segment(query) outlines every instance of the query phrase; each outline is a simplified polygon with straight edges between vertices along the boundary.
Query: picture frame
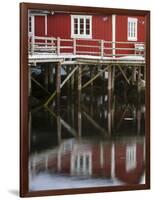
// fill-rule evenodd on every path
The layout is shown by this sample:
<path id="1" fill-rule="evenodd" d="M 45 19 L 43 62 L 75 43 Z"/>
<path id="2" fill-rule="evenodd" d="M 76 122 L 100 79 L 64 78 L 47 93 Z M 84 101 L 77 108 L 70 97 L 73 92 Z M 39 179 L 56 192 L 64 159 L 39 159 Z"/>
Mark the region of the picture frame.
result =
<path id="1" fill-rule="evenodd" d="M 119 9 L 109 8 L 87 7 L 64 5 L 43 4 L 29 3 L 20 3 L 20 197 L 27 197 L 41 196 L 54 195 L 76 194 L 87 193 L 109 192 L 118 191 L 139 190 L 150 189 L 150 11 L 144 10 L 135 10 Z M 88 16 L 98 15 L 102 15 L 101 21 L 107 21 L 109 16 L 113 16 L 112 20 L 115 20 L 114 16 L 134 16 L 139 16 L 145 18 L 139 22 L 143 25 L 146 24 L 145 29 L 145 51 L 144 58 L 145 74 L 143 74 L 145 82 L 145 110 L 144 117 L 145 129 L 144 127 L 145 135 L 145 164 L 144 168 L 145 172 L 145 179 L 144 183 L 138 184 L 136 183 L 111 185 L 103 186 L 98 185 L 87 187 L 86 186 L 82 187 L 58 188 L 31 190 L 29 189 L 30 171 L 31 168 L 29 159 L 30 155 L 31 136 L 30 135 L 30 125 L 29 125 L 31 116 L 29 114 L 31 101 L 29 91 L 30 93 L 30 86 L 29 77 L 32 78 L 29 72 L 33 73 L 29 69 L 31 52 L 39 49 L 39 54 L 42 48 L 47 49 L 48 41 L 47 41 L 43 47 L 37 49 L 30 46 L 33 42 L 31 38 L 29 41 L 29 11 L 33 11 L 37 17 L 42 10 L 44 14 L 47 11 L 51 17 L 55 13 L 66 13 L 69 15 L 74 15 L 70 21 L 74 29 L 68 33 L 71 35 L 68 39 L 72 38 L 84 40 L 84 37 L 91 39 L 94 29 L 91 24 L 91 20 Z M 140 26 L 134 24 L 137 23 L 130 18 L 129 26 L 131 31 L 127 31 L 128 40 L 134 39 L 133 43 L 134 45 L 136 35 L 135 32 L 135 26 Z M 100 47 L 100 53 L 105 53 L 114 54 L 110 56 L 115 56 L 118 47 L 112 45 L 112 52 L 103 50 Z M 85 64 L 81 55 L 77 63 L 81 63 L 85 65 L 92 62 L 91 57 Z M 102 54 L 103 61 L 97 61 L 101 66 L 105 62 L 109 65 L 110 59 L 106 61 L 105 60 Z M 58 93 L 61 83 L 57 83 L 59 79 L 56 79 L 56 93 Z M 123 70 L 119 67 L 120 70 L 127 82 L 130 80 L 126 75 Z M 67 55 L 66 63 L 72 62 L 74 66 L 74 57 L 70 61 L 68 56 Z M 116 44 L 115 37 L 111 33 L 112 44 Z M 81 85 L 81 79 L 79 84 L 77 87 L 78 89 L 89 82 L 88 81 Z M 75 20 L 77 20 L 78 25 L 78 29 L 75 31 Z M 41 38 L 35 38 L 38 39 L 35 43 L 41 43 Z M 56 52 L 58 52 L 58 39 L 56 39 L 56 43 L 57 47 Z M 53 96 L 49 96 L 47 103 L 47 105 Z M 114 30 L 113 22 L 111 23 L 112 31 Z M 129 116 L 124 119 L 130 121 L 131 120 Z M 78 17 L 81 15 L 87 16 L 86 18 Z M 33 61 L 33 65 L 37 65 L 37 61 Z M 102 46 L 105 48 L 111 48 L 111 46 Z M 118 46 L 119 50 L 119 55 L 121 54 L 120 50 L 121 46 Z M 60 63 L 55 58 L 54 63 Z M 80 51 L 76 46 L 75 52 Z M 91 46 L 92 44 L 87 43 L 84 45 Z M 138 69 L 136 76 L 141 72 Z M 111 63 L 115 63 L 115 57 L 114 58 Z M 78 79 L 80 78 L 80 72 L 78 72 Z M 43 40 L 49 40 L 47 38 L 43 38 Z M 72 49 L 76 43 L 73 43 Z M 83 45 L 81 42 L 77 45 Z M 121 47 L 125 49 L 130 47 Z M 53 50 L 48 53 L 53 53 L 54 49 Z M 131 62 L 131 66 L 135 64 Z M 137 50 L 138 47 L 133 47 Z M 94 60 L 94 65 L 97 65 Z M 89 118 L 93 124 L 92 119 Z M 130 67 L 127 62 L 128 68 Z M 134 32 L 132 31 L 134 26 Z M 65 48 L 69 50 L 69 47 Z M 135 60 L 134 62 L 139 63 Z M 51 43 L 49 47 L 51 48 Z M 63 24 L 64 18 L 62 22 Z"/>

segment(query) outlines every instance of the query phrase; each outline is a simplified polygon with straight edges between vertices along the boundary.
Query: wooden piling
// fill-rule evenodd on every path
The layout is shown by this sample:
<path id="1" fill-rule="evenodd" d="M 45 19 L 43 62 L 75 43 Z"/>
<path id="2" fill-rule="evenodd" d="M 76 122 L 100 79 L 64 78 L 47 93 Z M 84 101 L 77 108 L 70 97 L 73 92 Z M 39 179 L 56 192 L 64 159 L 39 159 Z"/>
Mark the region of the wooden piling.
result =
<path id="1" fill-rule="evenodd" d="M 77 85 L 78 92 L 81 92 L 82 84 L 81 75 L 82 77 L 82 72 L 81 65 L 78 65 L 78 84 L 77 82 L 78 87 Z"/>
<path id="2" fill-rule="evenodd" d="M 54 78 L 53 75 L 54 77 L 53 72 L 53 66 L 54 68 L 53 64 L 49 64 L 49 73 L 48 77 L 49 81 L 49 84 L 52 84 L 54 80 Z"/>
<path id="3" fill-rule="evenodd" d="M 29 65 L 28 68 L 28 89 L 29 97 L 31 94 L 31 87 L 32 89 L 31 84 L 31 65 Z"/>
<path id="4" fill-rule="evenodd" d="M 133 85 L 136 81 L 136 66 L 132 66 L 132 83 Z"/>
<path id="5" fill-rule="evenodd" d="M 138 88 L 138 92 L 140 92 L 141 86 L 141 66 L 138 66 L 138 84 L 137 82 Z"/>
<path id="6" fill-rule="evenodd" d="M 108 91 L 111 91 L 112 89 L 112 71 L 110 70 L 112 70 L 111 66 L 109 67 L 108 68 Z"/>
<path id="7" fill-rule="evenodd" d="M 45 70 L 44 75 L 44 80 L 45 88 L 48 89 L 48 81 L 49 69 L 47 64 L 46 63 L 44 70 Z"/>
<path id="8" fill-rule="evenodd" d="M 111 70 L 112 76 L 112 84 L 111 89 L 112 87 L 112 92 L 114 92 L 115 80 L 115 66 L 112 66 Z"/>
<path id="9" fill-rule="evenodd" d="M 109 136 L 111 134 L 111 130 L 112 120 L 111 114 L 112 108 L 111 110 L 112 98 L 112 67 L 111 65 L 108 69 L 108 130 Z"/>
<path id="10" fill-rule="evenodd" d="M 60 106 L 60 100 L 61 86 L 60 88 L 61 84 L 61 63 L 58 63 L 56 67 L 56 87 L 57 101 L 56 100 L 57 106 L 57 110 Z"/>

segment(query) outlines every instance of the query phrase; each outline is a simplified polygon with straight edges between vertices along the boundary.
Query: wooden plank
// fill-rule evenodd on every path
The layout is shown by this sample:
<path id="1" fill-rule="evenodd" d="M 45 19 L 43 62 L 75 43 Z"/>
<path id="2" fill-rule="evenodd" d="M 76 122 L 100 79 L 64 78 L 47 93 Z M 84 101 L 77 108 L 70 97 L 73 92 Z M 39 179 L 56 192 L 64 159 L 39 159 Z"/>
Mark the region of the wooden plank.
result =
<path id="1" fill-rule="evenodd" d="M 73 49 L 73 46 L 61 46 L 60 49 Z"/>
<path id="2" fill-rule="evenodd" d="M 75 45 L 78 47 L 82 47 L 93 48 L 100 48 L 100 46 L 96 45 L 84 45 L 79 44 Z"/>
<path id="3" fill-rule="evenodd" d="M 95 52 L 83 51 L 76 51 L 76 53 L 80 53 L 81 55 L 81 53 L 88 54 L 99 54 L 99 52 Z"/>

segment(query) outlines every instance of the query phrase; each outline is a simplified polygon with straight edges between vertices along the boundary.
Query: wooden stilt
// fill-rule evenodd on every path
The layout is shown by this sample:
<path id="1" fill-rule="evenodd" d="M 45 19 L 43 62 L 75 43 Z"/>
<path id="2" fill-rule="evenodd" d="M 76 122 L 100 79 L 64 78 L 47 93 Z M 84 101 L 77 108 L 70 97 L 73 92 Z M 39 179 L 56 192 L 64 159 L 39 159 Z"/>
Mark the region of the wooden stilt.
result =
<path id="1" fill-rule="evenodd" d="M 61 126 L 60 115 L 58 115 L 57 118 L 57 130 L 58 140 L 58 144 L 62 143 L 61 142 Z"/>
<path id="2" fill-rule="evenodd" d="M 75 90 L 74 89 L 74 74 L 72 74 L 71 81 L 71 91 Z M 72 69 L 73 71 L 73 68 Z"/>
<path id="3" fill-rule="evenodd" d="M 57 101 L 56 100 L 57 105 L 57 109 L 59 109 L 60 105 L 60 100 L 61 86 L 60 88 L 61 84 L 61 65 L 59 62 L 56 67 L 56 87 Z"/>
<path id="4" fill-rule="evenodd" d="M 141 86 L 140 88 L 141 80 L 141 66 L 138 66 L 138 85 L 137 83 L 138 87 L 138 92 L 140 92 Z"/>
<path id="5" fill-rule="evenodd" d="M 48 65 L 46 65 L 45 68 L 44 80 L 45 88 L 48 89 Z"/>
<path id="6" fill-rule="evenodd" d="M 31 88 L 32 90 L 31 85 L 32 87 L 31 82 L 31 66 L 29 64 L 28 73 L 28 87 L 29 91 L 27 92 L 29 92 L 29 96 L 31 96 Z"/>
<path id="7" fill-rule="evenodd" d="M 136 81 L 136 66 L 132 66 L 132 83 L 133 85 Z"/>
<path id="8" fill-rule="evenodd" d="M 81 80 L 82 72 L 81 65 L 78 65 L 78 88 L 77 88 L 79 93 L 80 92 L 81 92 L 82 85 Z"/>
<path id="9" fill-rule="evenodd" d="M 137 133 L 140 134 L 141 130 L 141 112 L 140 105 L 137 112 Z"/>
<path id="10" fill-rule="evenodd" d="M 90 67 L 89 65 L 90 69 L 90 78 L 91 80 L 94 75 L 93 67 L 92 66 Z M 92 88 L 93 86 L 93 80 L 90 85 L 91 85 Z"/>
<path id="11" fill-rule="evenodd" d="M 112 87 L 112 92 L 114 92 L 115 79 L 115 66 L 112 66 L 112 85 L 111 89 Z"/>
<path id="12" fill-rule="evenodd" d="M 49 84 L 53 84 L 54 79 L 53 76 L 53 65 L 51 63 L 49 66 Z"/>
<path id="13" fill-rule="evenodd" d="M 111 65 L 108 69 L 108 91 L 111 91 L 112 89 L 112 70 L 111 72 L 112 68 Z"/>
<path id="14" fill-rule="evenodd" d="M 78 134 L 79 140 L 81 138 L 82 132 L 82 120 L 81 107 L 81 99 L 79 94 L 78 97 L 78 101 L 77 105 L 78 103 L 77 110 L 77 114 L 78 112 L 77 117 L 77 122 Z"/>
<path id="15" fill-rule="evenodd" d="M 112 99 L 111 101 L 112 95 L 112 67 L 111 65 L 108 69 L 108 116 L 107 114 L 108 118 L 108 132 L 110 136 L 111 132 L 111 128 L 112 122 L 111 119 L 112 121 L 111 112 L 112 111 L 111 108 Z"/>
<path id="16" fill-rule="evenodd" d="M 144 67 L 144 80 L 146 84 L 146 65 L 142 66 Z"/>

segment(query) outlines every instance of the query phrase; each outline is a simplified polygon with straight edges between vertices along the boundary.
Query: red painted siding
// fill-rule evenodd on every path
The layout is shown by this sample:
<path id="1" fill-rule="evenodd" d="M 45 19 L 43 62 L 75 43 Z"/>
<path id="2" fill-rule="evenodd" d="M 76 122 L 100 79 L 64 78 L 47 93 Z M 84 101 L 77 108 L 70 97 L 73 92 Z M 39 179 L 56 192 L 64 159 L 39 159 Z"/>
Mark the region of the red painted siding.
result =
<path id="1" fill-rule="evenodd" d="M 66 14 L 57 14 L 49 16 L 48 15 L 47 20 L 48 34 L 47 34 L 48 36 L 64 38 L 67 39 L 71 37 L 71 19 L 70 15 Z"/>
<path id="2" fill-rule="evenodd" d="M 145 42 L 145 18 L 140 16 L 123 16 L 117 15 L 116 18 L 116 41 L 125 42 L 132 42 L 128 40 L 128 17 L 138 18 L 137 29 L 137 41 L 135 42 Z M 116 44 L 116 47 L 129 48 L 134 48 L 134 44 Z M 127 54 L 132 54 L 135 52 L 132 50 L 124 50 L 126 51 L 117 50 L 116 53 L 119 54 L 123 53 Z"/>
<path id="3" fill-rule="evenodd" d="M 45 17 L 43 16 L 35 16 L 35 36 L 45 36 Z"/>
<path id="4" fill-rule="evenodd" d="M 63 39 L 70 39 L 71 37 L 71 15 L 69 14 L 56 14 L 56 13 L 53 15 L 47 16 L 47 36 L 56 38 L 59 37 Z M 99 39 L 107 41 L 112 41 L 112 16 L 98 15 L 93 15 L 92 18 L 92 39 Z M 132 16 L 123 16 L 117 15 L 116 18 L 116 41 L 120 41 L 124 42 L 128 41 L 127 34 L 128 30 L 128 17 L 132 17 Z M 35 16 L 35 35 L 38 36 L 45 36 L 45 17 L 43 16 Z M 137 42 L 144 42 L 145 40 L 145 18 L 141 16 L 135 16 L 133 17 L 139 19 L 138 20 L 138 31 Z M 99 49 L 91 47 L 90 48 L 84 47 L 77 47 L 77 51 L 89 51 L 96 52 L 95 56 L 99 54 L 97 54 L 99 50 Z M 78 41 L 78 44 L 91 45 L 101 45 L 99 44 L 101 43 L 88 40 L 81 40 L 83 41 Z M 134 50 L 121 50 L 117 50 L 116 53 L 121 54 L 125 53 L 126 54 L 134 54 Z M 117 44 L 116 47 L 125 47 L 134 48 L 134 44 Z M 71 49 L 63 49 L 62 52 L 66 52 L 73 53 L 73 49 L 69 48 Z M 72 42 L 68 42 L 67 41 L 66 46 L 72 46 Z M 106 55 L 107 54 L 111 54 L 111 50 L 105 50 Z M 110 44 L 105 44 L 105 47 L 112 47 L 112 45 Z M 62 45 L 65 45 L 65 42 L 61 42 Z"/>

